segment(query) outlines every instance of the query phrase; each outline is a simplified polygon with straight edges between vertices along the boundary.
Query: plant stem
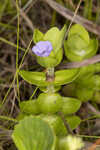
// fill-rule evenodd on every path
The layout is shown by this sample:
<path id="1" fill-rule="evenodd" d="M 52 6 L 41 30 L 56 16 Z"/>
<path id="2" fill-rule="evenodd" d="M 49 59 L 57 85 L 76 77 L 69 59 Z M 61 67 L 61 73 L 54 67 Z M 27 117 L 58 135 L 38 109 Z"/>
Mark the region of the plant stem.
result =
<path id="1" fill-rule="evenodd" d="M 51 93 L 54 93 L 54 86 L 52 82 L 54 79 L 54 68 L 53 67 L 51 68 L 47 68 L 47 75 L 46 73 L 47 77 L 47 81 L 51 82 L 47 87 L 47 91 Z"/>

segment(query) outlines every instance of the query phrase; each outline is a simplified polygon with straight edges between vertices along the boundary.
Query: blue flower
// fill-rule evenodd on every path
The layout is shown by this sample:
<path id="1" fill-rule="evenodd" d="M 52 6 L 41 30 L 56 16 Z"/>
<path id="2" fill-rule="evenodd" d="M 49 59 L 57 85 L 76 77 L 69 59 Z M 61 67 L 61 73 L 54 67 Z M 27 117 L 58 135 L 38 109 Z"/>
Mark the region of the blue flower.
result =
<path id="1" fill-rule="evenodd" d="M 45 57 L 49 56 L 50 53 L 53 49 L 51 42 L 47 41 L 42 41 L 38 42 L 35 46 L 33 46 L 32 50 L 36 55 L 41 57 Z"/>

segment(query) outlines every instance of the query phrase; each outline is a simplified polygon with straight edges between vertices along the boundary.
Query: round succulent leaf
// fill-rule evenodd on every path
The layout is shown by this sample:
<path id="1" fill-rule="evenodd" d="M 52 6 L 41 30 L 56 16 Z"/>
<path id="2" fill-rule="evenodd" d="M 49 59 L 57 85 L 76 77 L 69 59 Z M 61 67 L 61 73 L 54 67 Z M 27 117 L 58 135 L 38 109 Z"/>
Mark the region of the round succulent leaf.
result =
<path id="1" fill-rule="evenodd" d="M 65 55 L 69 61 L 70 60 L 72 62 L 78 61 L 82 61 L 83 60 L 83 56 L 78 55 L 75 53 L 73 53 L 75 52 L 70 49 L 69 48 L 66 41 L 64 43 L 64 47 Z M 84 51 L 83 52 L 84 54 Z"/>
<path id="2" fill-rule="evenodd" d="M 44 36 L 44 40 L 46 41 L 50 41 L 51 42 L 53 47 L 53 51 L 57 53 L 58 50 L 62 47 L 62 43 L 66 32 L 66 25 L 64 25 L 64 27 L 60 30 L 56 27 L 54 27 L 47 31 L 47 32 Z"/>
<path id="3" fill-rule="evenodd" d="M 83 49 L 89 45 L 77 34 L 74 35 L 69 37 L 68 40 L 64 41 L 67 42 L 67 47 L 68 47 L 70 51 L 74 51 L 74 53 L 78 53 L 79 55 L 83 55 L 79 52 L 83 50 L 81 49 L 85 50 Z M 66 51 L 66 46 L 65 49 Z"/>
<path id="4" fill-rule="evenodd" d="M 62 106 L 62 97 L 57 93 L 43 93 L 41 94 L 40 94 L 37 100 L 39 107 L 42 113 L 46 114 L 51 113 L 53 114 L 54 113 L 58 112 Z"/>
<path id="5" fill-rule="evenodd" d="M 93 97 L 92 98 L 92 102 L 97 102 L 95 103 L 100 104 L 100 91 L 95 91 Z"/>
<path id="6" fill-rule="evenodd" d="M 38 104 L 36 99 L 32 100 L 24 101 L 20 102 L 20 104 L 19 104 L 21 112 L 28 114 L 32 114 L 30 115 L 34 114 L 32 115 L 37 114 L 41 113 L 40 112 Z"/>
<path id="7" fill-rule="evenodd" d="M 58 86 L 59 85 L 63 85 L 71 82 L 77 78 L 78 77 L 79 69 L 67 69 L 63 70 L 60 70 L 55 72 L 55 76 L 54 85 Z"/>
<path id="8" fill-rule="evenodd" d="M 72 114 L 78 111 L 81 105 L 81 101 L 75 98 L 67 97 L 63 97 L 63 103 L 62 107 L 60 111 L 66 115 L 68 114 Z"/>
<path id="9" fill-rule="evenodd" d="M 75 93 L 76 96 L 80 101 L 85 102 L 91 100 L 92 96 L 93 98 L 94 90 L 92 89 L 90 89 L 86 87 L 87 88 L 78 87 L 80 88 L 76 88 Z"/>
<path id="10" fill-rule="evenodd" d="M 30 117 L 25 117 L 24 119 L 19 122 L 19 124 L 15 125 L 14 132 L 13 130 L 12 138 L 18 149 L 19 150 L 38 150 L 36 149 L 41 150 L 55 150 L 55 148 L 56 138 L 54 133 L 52 129 L 49 125 L 48 123 L 41 119 L 37 117 L 29 116 Z"/>
<path id="11" fill-rule="evenodd" d="M 100 75 L 94 75 L 94 89 L 98 91 L 100 90 Z"/>
<path id="12" fill-rule="evenodd" d="M 29 83 L 32 84 L 39 86 L 47 86 L 49 84 L 46 80 L 46 77 L 45 72 L 34 72 L 30 71 L 20 70 L 19 73 L 22 78 Z"/>
<path id="13" fill-rule="evenodd" d="M 75 81 L 75 83 L 76 83 L 78 88 L 84 88 L 93 89 L 94 85 L 94 76 L 92 75 L 90 76 L 86 75 L 88 76 L 84 76 L 84 78 L 80 78 L 80 79 Z"/>
<path id="14" fill-rule="evenodd" d="M 49 115 L 47 114 L 43 115 L 45 114 L 42 114 L 38 116 L 40 117 L 40 118 L 47 122 L 48 122 L 48 123 L 53 129 L 57 137 L 58 136 L 64 136 L 68 134 L 67 129 L 66 129 L 62 119 L 56 114 Z"/>
<path id="15" fill-rule="evenodd" d="M 81 80 L 82 79 L 83 81 L 83 77 L 86 78 L 84 77 L 89 77 L 93 75 L 96 71 L 96 69 L 95 64 L 91 64 L 91 65 L 81 67 L 80 70 L 79 75 L 75 81 Z"/>
<path id="16" fill-rule="evenodd" d="M 68 59 L 73 62 L 74 61 L 80 61 L 84 59 L 84 56 L 86 56 L 86 46 L 89 46 L 80 38 L 79 37 L 80 40 L 79 41 L 81 40 L 81 42 L 79 42 L 77 40 L 77 38 L 75 38 L 72 36 L 73 37 L 69 39 L 69 40 L 68 40 L 64 42 L 64 46 L 65 54 Z M 73 38 L 74 38 L 74 42 L 71 40 L 70 42 L 68 41 L 71 39 Z"/>
<path id="17" fill-rule="evenodd" d="M 55 50 L 56 51 L 58 51 L 62 46 L 65 36 L 66 32 L 66 27 L 67 29 L 66 23 L 63 28 L 60 30 L 60 34 L 58 38 L 57 36 L 57 42 L 58 40 L 57 46 Z"/>
<path id="18" fill-rule="evenodd" d="M 96 39 L 91 39 L 89 44 L 88 47 L 85 48 L 86 54 L 87 55 L 84 55 L 83 59 L 87 59 L 90 58 L 96 54 L 98 49 L 98 40 Z"/>
<path id="19" fill-rule="evenodd" d="M 95 64 L 94 63 L 95 69 L 95 73 L 99 73 L 100 71 L 100 63 L 99 62 Z"/>
<path id="20" fill-rule="evenodd" d="M 67 116 L 66 119 L 67 122 L 72 130 L 73 130 L 78 127 L 81 122 L 81 120 L 78 116 L 74 115 L 75 116 Z"/>
<path id="21" fill-rule="evenodd" d="M 76 34 L 79 34 L 77 35 L 81 36 L 82 39 L 85 40 L 86 43 L 89 44 L 89 35 L 87 31 L 83 26 L 79 24 L 74 24 L 76 25 L 73 25 L 69 31 L 68 36 L 68 38 Z"/>
<path id="22" fill-rule="evenodd" d="M 100 88 L 100 76 L 98 75 L 92 75 L 90 76 L 84 76 L 86 77 L 79 79 L 81 80 L 77 80 L 75 81 L 76 83 L 78 88 L 86 88 L 94 90 L 93 89 L 95 90 L 99 90 Z"/>
<path id="23" fill-rule="evenodd" d="M 34 32 L 33 36 L 33 40 L 35 44 L 39 42 L 39 41 L 43 41 L 44 34 L 37 29 L 35 29 Z"/>
<path id="24" fill-rule="evenodd" d="M 64 46 L 65 47 L 66 47 L 65 54 L 66 58 L 72 62 L 78 61 L 82 61 L 83 59 L 83 57 L 81 57 L 71 51 L 69 51 L 69 48 L 67 46 L 68 45 Z M 64 43 L 64 45 L 65 45 L 65 44 Z"/>
<path id="25" fill-rule="evenodd" d="M 55 50 L 57 45 L 56 40 L 57 37 L 59 37 L 59 33 L 60 33 L 59 29 L 56 27 L 54 27 L 50 29 L 45 33 L 44 37 L 44 41 L 50 41 L 52 44 L 54 50 Z"/>

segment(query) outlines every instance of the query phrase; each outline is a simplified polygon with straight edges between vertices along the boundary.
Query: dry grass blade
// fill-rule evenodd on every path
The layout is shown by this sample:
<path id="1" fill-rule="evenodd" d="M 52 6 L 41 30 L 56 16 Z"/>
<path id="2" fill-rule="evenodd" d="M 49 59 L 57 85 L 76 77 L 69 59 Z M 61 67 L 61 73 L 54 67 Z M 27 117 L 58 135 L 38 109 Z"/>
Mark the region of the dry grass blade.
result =
<path id="1" fill-rule="evenodd" d="M 74 12 L 73 12 L 68 9 L 64 7 L 52 0 L 42 0 L 45 2 L 52 8 L 58 12 L 60 14 L 67 19 L 72 20 L 73 20 Z M 73 22 L 81 24 L 89 31 L 93 33 L 98 35 L 99 37 L 100 35 L 100 26 L 99 26 L 88 20 L 78 15 L 76 15 Z"/>
<path id="2" fill-rule="evenodd" d="M 86 59 L 80 62 L 72 62 L 60 65 L 59 68 L 63 69 L 72 68 L 78 68 L 84 66 L 85 66 L 99 62 L 100 62 L 100 54 L 97 55 L 92 57 L 93 58 Z"/>

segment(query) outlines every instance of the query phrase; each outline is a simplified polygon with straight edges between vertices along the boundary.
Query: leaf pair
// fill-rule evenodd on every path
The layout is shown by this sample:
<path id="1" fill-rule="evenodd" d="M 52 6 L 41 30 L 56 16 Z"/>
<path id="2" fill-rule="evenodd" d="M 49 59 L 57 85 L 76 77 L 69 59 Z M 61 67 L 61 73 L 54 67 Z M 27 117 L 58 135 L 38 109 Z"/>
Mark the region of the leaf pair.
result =
<path id="1" fill-rule="evenodd" d="M 51 84 L 52 84 L 57 87 L 58 86 L 66 84 L 73 81 L 74 80 L 75 80 L 78 75 L 79 71 L 79 69 L 70 69 L 68 70 L 63 70 L 57 71 L 55 72 L 55 76 L 53 81 L 47 81 L 46 78 L 46 73 L 44 72 L 34 72 L 22 70 L 19 71 L 19 73 L 24 80 L 31 84 L 38 85 L 36 86 L 42 87 L 46 87 Z"/>
<path id="2" fill-rule="evenodd" d="M 60 111 L 65 115 L 69 115 L 73 114 L 78 111 L 81 105 L 81 103 L 78 99 L 69 97 L 61 97 L 60 95 L 56 94 L 47 94 L 44 93 L 40 95 L 39 100 L 38 99 L 36 100 L 32 100 L 24 101 L 20 103 L 20 107 L 21 113 L 25 113 L 25 115 L 36 115 L 44 112 L 39 111 L 41 110 L 41 107 L 44 107 L 42 108 L 43 110 L 46 109 L 43 114 L 48 114 L 48 112 L 46 112 L 47 108 L 47 106 L 45 106 L 46 105 L 48 105 L 49 109 L 51 108 L 49 107 L 53 107 L 52 106 L 48 104 L 52 103 L 52 100 L 50 103 L 50 99 L 49 95 L 53 98 L 54 95 L 54 97 L 56 100 L 56 101 L 60 102 L 61 107 L 59 111 Z M 42 102 L 40 103 L 41 100 L 44 103 L 46 104 L 44 105 L 45 104 L 42 104 Z M 39 101 L 40 107 L 38 104 L 38 100 Z M 51 110 L 51 114 L 53 114 L 52 110 Z M 46 100 L 45 99 L 45 97 L 47 97 Z M 56 108 L 57 103 L 55 106 Z M 57 96 L 57 100 L 56 98 Z M 62 100 L 59 100 L 60 99 Z M 44 101 L 45 100 L 45 102 Z"/>

